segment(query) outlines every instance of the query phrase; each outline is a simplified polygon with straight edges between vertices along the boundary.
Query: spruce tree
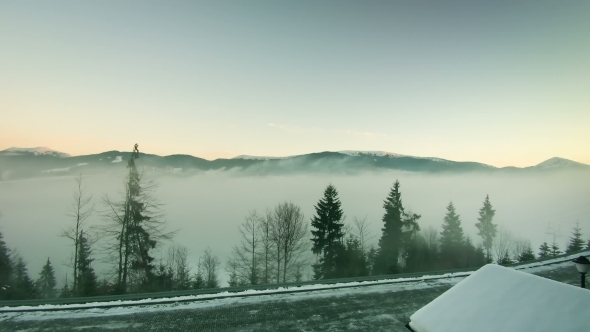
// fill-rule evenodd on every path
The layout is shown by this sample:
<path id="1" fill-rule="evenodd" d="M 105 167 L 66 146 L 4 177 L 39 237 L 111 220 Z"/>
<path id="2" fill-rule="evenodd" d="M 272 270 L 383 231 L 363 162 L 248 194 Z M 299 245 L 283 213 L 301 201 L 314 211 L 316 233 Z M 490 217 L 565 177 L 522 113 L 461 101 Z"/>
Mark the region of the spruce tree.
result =
<path id="1" fill-rule="evenodd" d="M 552 242 L 550 249 L 550 256 L 555 257 L 561 254 L 561 252 L 557 243 L 555 242 L 556 241 Z"/>
<path id="2" fill-rule="evenodd" d="M 492 222 L 496 211 L 493 209 L 491 204 L 489 200 L 489 195 L 487 195 L 484 201 L 484 206 L 480 209 L 479 214 L 478 223 L 475 224 L 478 230 L 478 235 L 482 237 L 483 241 L 483 246 L 485 249 L 488 260 L 491 259 L 491 250 L 493 243 L 495 237 L 497 232 L 497 225 Z"/>
<path id="3" fill-rule="evenodd" d="M 0 300 L 8 300 L 10 297 L 10 291 L 11 289 L 10 284 L 10 280 L 12 273 L 13 268 L 10 257 L 10 251 L 6 244 L 3 240 L 3 236 L 0 231 Z"/>
<path id="4" fill-rule="evenodd" d="M 525 262 L 535 260 L 535 255 L 531 247 L 529 245 L 517 258 L 518 262 L 522 263 Z"/>
<path id="5" fill-rule="evenodd" d="M 37 281 L 38 292 L 40 297 L 45 299 L 54 298 L 56 295 L 56 280 L 53 267 L 50 262 L 50 259 L 48 258 L 46 263 L 43 267 L 38 280 Z"/>
<path id="6" fill-rule="evenodd" d="M 77 296 L 92 296 L 96 295 L 98 283 L 96 275 L 92 267 L 92 263 L 94 260 L 92 257 L 92 252 L 89 241 L 85 233 L 81 231 L 79 240 L 78 265 Z"/>
<path id="7" fill-rule="evenodd" d="M 338 277 L 336 270 L 342 270 L 342 267 L 337 266 L 338 261 L 342 262 L 343 258 L 337 256 L 343 253 L 343 249 L 344 245 L 343 240 L 344 236 L 343 229 L 343 213 L 336 188 L 330 183 L 324 191 L 324 197 L 315 205 L 316 214 L 311 220 L 312 232 L 312 252 L 320 257 L 319 262 L 320 266 L 314 266 L 316 272 L 315 279 Z"/>
<path id="8" fill-rule="evenodd" d="M 28 270 L 24 261 L 21 256 L 16 256 L 16 263 L 14 266 L 14 291 L 12 299 L 19 300 L 32 299 L 36 298 L 36 289 L 33 281 L 28 274 Z"/>
<path id="9" fill-rule="evenodd" d="M 551 250 L 547 242 L 543 242 L 541 246 L 539 248 L 539 259 L 543 259 L 551 257 L 550 256 L 550 250 Z"/>
<path id="10" fill-rule="evenodd" d="M 573 231 L 572 236 L 568 245 L 566 249 L 566 254 L 567 254 L 583 250 L 584 248 L 584 243 L 582 239 L 581 229 L 580 228 L 578 223 L 576 223 L 576 227 L 574 227 Z"/>
<path id="11" fill-rule="evenodd" d="M 378 255 L 374 267 L 374 272 L 378 274 L 394 274 L 400 272 L 399 260 L 404 257 L 400 255 L 412 241 L 415 234 L 419 229 L 417 221 L 421 215 L 413 214 L 407 214 L 404 210 L 402 203 L 399 181 L 396 180 L 388 196 L 384 202 L 385 213 L 382 219 L 384 226 L 382 229 L 382 235 L 379 241 L 379 246 Z"/>
<path id="12" fill-rule="evenodd" d="M 463 230 L 462 231 L 460 216 L 456 214 L 455 207 L 451 201 L 447 207 L 447 213 L 444 219 L 442 227 L 440 249 L 441 260 L 449 265 L 450 268 L 456 268 L 460 267 L 460 258 L 464 243 L 464 239 Z"/>

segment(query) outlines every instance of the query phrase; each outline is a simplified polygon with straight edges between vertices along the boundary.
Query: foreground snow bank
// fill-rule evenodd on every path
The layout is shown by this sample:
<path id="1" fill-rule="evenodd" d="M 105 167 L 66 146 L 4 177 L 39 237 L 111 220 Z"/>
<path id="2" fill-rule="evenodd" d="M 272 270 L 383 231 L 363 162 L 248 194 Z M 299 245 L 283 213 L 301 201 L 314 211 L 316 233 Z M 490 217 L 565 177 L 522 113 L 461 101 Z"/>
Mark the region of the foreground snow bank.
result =
<path id="1" fill-rule="evenodd" d="M 490 264 L 483 267 L 419 310 L 410 317 L 410 327 L 417 332 L 425 332 L 518 331 L 552 332 L 557 331 L 587 331 L 590 314 L 590 294 L 588 290 L 497 265 Z"/>

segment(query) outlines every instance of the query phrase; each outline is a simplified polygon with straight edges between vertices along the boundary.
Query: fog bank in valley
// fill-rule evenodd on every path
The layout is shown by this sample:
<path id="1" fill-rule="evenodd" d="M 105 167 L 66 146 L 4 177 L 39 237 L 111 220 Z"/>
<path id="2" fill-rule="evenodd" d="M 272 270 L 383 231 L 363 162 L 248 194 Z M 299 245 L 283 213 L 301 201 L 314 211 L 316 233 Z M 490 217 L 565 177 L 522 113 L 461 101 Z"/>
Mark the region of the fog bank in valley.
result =
<path id="1" fill-rule="evenodd" d="M 477 174 L 447 175 L 400 172 L 395 171 L 344 175 L 245 176 L 237 172 L 217 171 L 186 177 L 169 174 L 153 176 L 160 186 L 155 195 L 162 202 L 169 230 L 180 229 L 174 241 L 189 248 L 191 265 L 195 267 L 199 257 L 208 246 L 223 262 L 239 239 L 238 226 L 251 209 L 262 211 L 286 200 L 299 205 L 309 221 L 314 212 L 314 206 L 321 197 L 326 186 L 331 183 L 337 188 L 348 223 L 355 217 L 366 218 L 371 224 L 375 245 L 380 233 L 383 202 L 395 180 L 400 179 L 403 203 L 406 208 L 423 216 L 419 221 L 422 228 L 431 225 L 440 229 L 447 205 L 451 199 L 461 217 L 464 231 L 477 243 L 481 242 L 475 228 L 479 210 L 486 195 L 490 195 L 491 204 L 497 210 L 494 222 L 508 228 L 516 235 L 530 239 L 535 250 L 544 241 L 553 241 L 552 236 L 547 234 L 549 224 L 555 229 L 559 228 L 561 236 L 556 239 L 563 251 L 576 221 L 580 223 L 585 241 L 590 237 L 590 177 L 588 172 L 563 172 L 510 175 L 506 174 Z M 45 260 L 50 257 L 55 266 L 60 285 L 70 269 L 63 265 L 70 259 L 72 248 L 67 240 L 59 237 L 60 230 L 73 224 L 73 219 L 66 215 L 72 203 L 72 194 L 76 188 L 74 177 L 54 177 L 0 182 L 0 229 L 7 244 L 25 258 L 32 276 L 36 278 Z M 113 198 L 118 197 L 123 188 L 124 169 L 120 171 L 84 177 L 85 193 L 93 195 L 97 211 L 105 210 L 99 199 L 106 194 Z M 106 271 L 106 265 L 99 263 L 100 251 L 95 249 L 98 273 Z M 98 211 L 88 220 L 89 224 L 103 223 Z"/>

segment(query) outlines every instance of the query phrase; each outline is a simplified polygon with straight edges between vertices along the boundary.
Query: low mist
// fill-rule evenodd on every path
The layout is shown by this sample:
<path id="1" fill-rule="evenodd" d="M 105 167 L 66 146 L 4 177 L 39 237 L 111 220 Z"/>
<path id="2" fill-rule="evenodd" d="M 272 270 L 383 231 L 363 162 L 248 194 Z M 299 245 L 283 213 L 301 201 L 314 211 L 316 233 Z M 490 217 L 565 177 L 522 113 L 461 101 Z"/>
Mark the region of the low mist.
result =
<path id="1" fill-rule="evenodd" d="M 343 175 L 246 176 L 238 172 L 215 171 L 184 178 L 173 174 L 145 175 L 160 184 L 155 196 L 163 203 L 169 230 L 180 230 L 173 241 L 189 248 L 189 260 L 195 271 L 198 258 L 208 246 L 224 262 L 239 239 L 238 226 L 250 210 L 256 209 L 261 212 L 283 201 L 290 201 L 300 206 L 308 221 L 314 213 L 314 206 L 321 197 L 326 186 L 331 183 L 338 189 L 347 224 L 352 222 L 354 217 L 366 219 L 370 222 L 375 246 L 380 234 L 383 201 L 395 180 L 399 178 L 404 208 L 422 216 L 419 222 L 421 227 L 433 226 L 440 230 L 447 204 L 452 200 L 461 218 L 464 231 L 476 244 L 481 242 L 474 225 L 485 196 L 489 194 L 491 203 L 496 211 L 494 222 L 509 229 L 515 235 L 531 240 L 535 252 L 543 241 L 553 242 L 553 236 L 548 234 L 551 229 L 558 230 L 556 241 L 563 251 L 573 227 L 579 222 L 585 241 L 590 237 L 590 178 L 587 173 L 565 172 L 514 175 L 502 174 L 485 174 L 441 175 L 401 172 L 384 172 Z M 63 284 L 66 273 L 71 277 L 71 269 L 63 265 L 69 262 L 73 250 L 70 241 L 58 236 L 61 230 L 72 225 L 75 221 L 67 215 L 73 200 L 72 195 L 76 189 L 75 177 L 59 177 L 6 181 L 0 182 L 0 229 L 9 248 L 14 249 L 25 259 L 32 277 L 36 278 L 48 256 L 54 264 L 59 284 Z M 88 221 L 88 225 L 104 223 L 99 212 L 105 210 L 100 199 L 106 194 L 118 200 L 123 189 L 124 171 L 83 177 L 84 194 L 92 195 L 97 210 Z M 106 273 L 108 265 L 100 261 L 100 250 L 94 248 L 98 274 Z M 160 248 L 163 256 L 169 243 Z"/>

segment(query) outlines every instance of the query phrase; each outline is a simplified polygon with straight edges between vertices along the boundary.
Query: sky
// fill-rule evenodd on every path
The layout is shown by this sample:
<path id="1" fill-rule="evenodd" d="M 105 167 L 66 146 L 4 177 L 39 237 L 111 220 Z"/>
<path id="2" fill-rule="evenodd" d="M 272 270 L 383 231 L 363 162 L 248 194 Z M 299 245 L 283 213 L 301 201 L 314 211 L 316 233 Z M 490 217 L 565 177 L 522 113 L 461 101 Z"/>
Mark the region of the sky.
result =
<path id="1" fill-rule="evenodd" d="M 378 150 L 418 156 L 431 156 L 460 161 L 476 161 L 498 166 L 528 166 L 556 156 L 590 164 L 590 19 L 590 2 L 586 1 L 538 1 L 431 1 L 212 1 L 208 2 L 188 1 L 62 1 L 58 4 L 39 1 L 2 1 L 0 7 L 0 148 L 42 146 L 75 155 L 131 149 L 136 141 L 143 152 L 165 155 L 189 154 L 209 159 L 234 157 L 240 155 L 284 156 L 323 151 L 356 150 Z"/>

